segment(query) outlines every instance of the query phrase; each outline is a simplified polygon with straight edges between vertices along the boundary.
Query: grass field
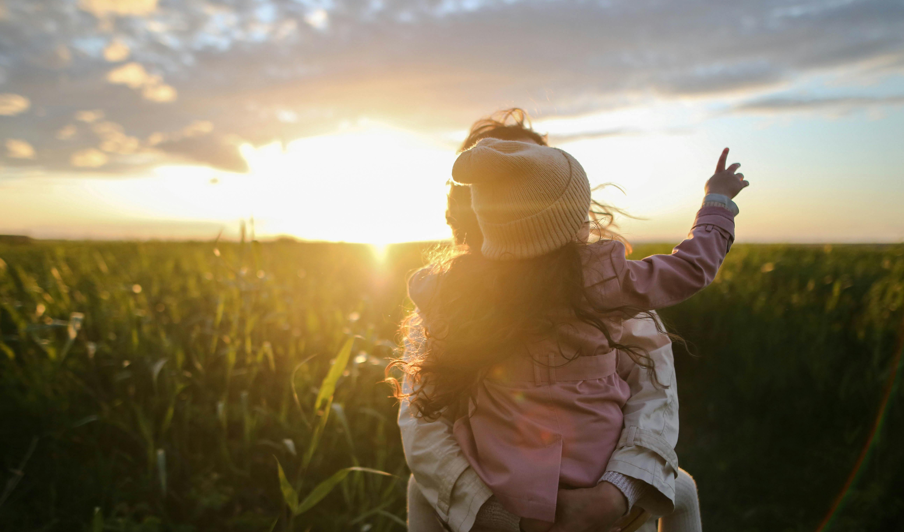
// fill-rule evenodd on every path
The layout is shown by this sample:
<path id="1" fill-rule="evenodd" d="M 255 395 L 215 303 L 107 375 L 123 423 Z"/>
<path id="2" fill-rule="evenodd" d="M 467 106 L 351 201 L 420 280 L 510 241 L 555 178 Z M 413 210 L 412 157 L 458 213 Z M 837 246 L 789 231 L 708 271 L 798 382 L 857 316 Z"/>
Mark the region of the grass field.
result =
<path id="1" fill-rule="evenodd" d="M 387 531 L 404 529 L 404 488 L 407 475 L 388 387 L 378 383 L 397 340 L 397 326 L 405 311 L 404 275 L 423 262 L 420 245 L 393 246 L 380 261 L 368 246 L 279 242 L 265 243 L 40 243 L 0 246 L 0 456 L 4 484 L 0 493 L 0 530 L 180 531 L 203 530 Z M 904 321 L 904 246 L 736 246 L 713 286 L 686 302 L 662 312 L 668 326 L 687 340 L 692 354 L 676 346 L 682 425 L 678 459 L 698 480 L 706 529 L 736 531 L 815 531 L 838 502 L 825 530 L 896 530 L 904 513 L 904 409 L 900 385 L 889 389 Z M 837 500 L 869 441 L 871 445 L 843 498 Z M 667 246 L 639 246 L 632 258 L 669 250 Z M 874 434 L 873 427 L 888 390 L 888 405 Z"/>

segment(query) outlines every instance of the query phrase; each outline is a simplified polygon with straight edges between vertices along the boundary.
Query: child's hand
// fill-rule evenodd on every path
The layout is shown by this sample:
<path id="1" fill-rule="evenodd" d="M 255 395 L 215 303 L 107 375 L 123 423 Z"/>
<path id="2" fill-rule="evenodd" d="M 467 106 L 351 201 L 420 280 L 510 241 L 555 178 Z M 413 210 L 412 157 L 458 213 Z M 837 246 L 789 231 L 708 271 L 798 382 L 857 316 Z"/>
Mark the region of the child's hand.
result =
<path id="1" fill-rule="evenodd" d="M 729 148 L 725 148 L 720 157 L 717 165 L 715 174 L 708 180 L 705 186 L 705 194 L 722 194 L 732 199 L 744 188 L 749 186 L 749 182 L 745 180 L 743 173 L 734 173 L 741 166 L 740 163 L 734 163 L 726 169 L 725 166 Z"/>

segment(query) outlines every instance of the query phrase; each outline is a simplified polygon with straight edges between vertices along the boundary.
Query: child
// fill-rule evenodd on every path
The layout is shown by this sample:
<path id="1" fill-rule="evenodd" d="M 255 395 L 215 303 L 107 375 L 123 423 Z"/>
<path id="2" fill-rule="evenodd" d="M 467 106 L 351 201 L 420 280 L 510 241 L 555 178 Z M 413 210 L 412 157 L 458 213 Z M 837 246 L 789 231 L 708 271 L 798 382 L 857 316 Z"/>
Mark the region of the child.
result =
<path id="1" fill-rule="evenodd" d="M 626 261 L 623 245 L 612 240 L 586 244 L 590 188 L 580 164 L 564 151 L 523 142 L 486 139 L 457 159 L 452 178 L 471 185 L 472 203 L 484 237 L 481 255 L 466 252 L 413 277 L 410 292 L 422 315 L 426 348 L 404 366 L 415 385 L 410 402 L 423 417 L 455 417 L 454 434 L 471 464 L 505 509 L 519 516 L 525 529 L 547 529 L 554 520 L 558 487 L 588 487 L 597 484 L 622 430 L 622 407 L 630 391 L 614 370 L 617 351 L 628 352 L 637 364 L 649 368 L 652 361 L 633 346 L 620 344 L 623 318 L 677 303 L 710 283 L 733 240 L 733 205 L 730 201 L 746 184 L 736 166 L 724 169 L 725 151 L 716 173 L 706 185 L 708 195 L 690 237 L 669 256 L 654 256 L 641 261 Z"/>

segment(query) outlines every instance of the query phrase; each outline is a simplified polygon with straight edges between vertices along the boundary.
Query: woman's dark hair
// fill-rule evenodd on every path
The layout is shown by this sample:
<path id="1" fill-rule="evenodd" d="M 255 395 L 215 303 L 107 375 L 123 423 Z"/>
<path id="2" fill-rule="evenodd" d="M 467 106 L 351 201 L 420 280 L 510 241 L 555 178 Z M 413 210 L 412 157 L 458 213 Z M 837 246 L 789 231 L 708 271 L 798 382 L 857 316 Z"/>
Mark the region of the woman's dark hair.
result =
<path id="1" fill-rule="evenodd" d="M 421 315 L 413 314 L 402 324 L 410 358 L 394 360 L 387 368 L 387 380 L 394 388 L 396 398 L 408 397 L 417 414 L 431 420 L 445 414 L 453 419 L 466 410 L 467 401 L 490 369 L 535 340 L 556 337 L 560 327 L 580 321 L 602 332 L 610 348 L 624 351 L 641 367 L 652 370 L 654 365 L 648 354 L 636 348 L 615 342 L 606 324 L 607 319 L 645 314 L 652 320 L 650 313 L 628 308 L 604 309 L 584 288 L 582 247 L 588 244 L 576 240 L 548 254 L 525 260 L 498 261 L 486 259 L 480 252 L 481 233 L 470 204 L 469 192 L 465 203 L 463 196 L 468 187 L 452 185 L 446 219 L 454 232 L 457 246 L 445 248 L 432 261 L 430 273 L 438 282 L 428 307 L 419 309 Z M 482 138 L 492 137 L 513 140 L 531 140 L 546 146 L 546 139 L 532 130 L 527 113 L 520 109 L 511 109 L 476 122 L 461 149 L 466 150 Z M 591 207 L 591 234 L 600 239 L 625 241 L 614 229 L 614 216 L 622 212 L 594 201 Z M 412 381 L 412 393 L 406 394 L 388 372 L 397 367 Z M 663 332 L 658 321 L 654 320 L 658 329 Z"/>
<path id="2" fill-rule="evenodd" d="M 468 136 L 459 148 L 458 153 L 468 150 L 484 138 L 494 138 L 504 140 L 531 141 L 543 146 L 547 146 L 547 136 L 540 134 L 533 130 L 530 118 L 527 112 L 518 107 L 499 111 L 488 117 L 478 120 L 471 126 Z M 451 182 L 447 199 L 446 222 L 452 229 L 455 242 L 459 245 L 466 245 L 470 248 L 479 251 L 482 245 L 483 237 L 478 225 L 476 216 L 471 208 L 470 186 L 460 185 Z"/>
<path id="3" fill-rule="evenodd" d="M 499 111 L 488 117 L 479 120 L 472 124 L 468 136 L 459 148 L 458 153 L 466 151 L 472 147 L 483 138 L 493 138 L 503 140 L 532 141 L 543 146 L 547 145 L 547 135 L 541 135 L 533 130 L 531 120 L 527 112 L 520 108 L 511 108 Z"/>

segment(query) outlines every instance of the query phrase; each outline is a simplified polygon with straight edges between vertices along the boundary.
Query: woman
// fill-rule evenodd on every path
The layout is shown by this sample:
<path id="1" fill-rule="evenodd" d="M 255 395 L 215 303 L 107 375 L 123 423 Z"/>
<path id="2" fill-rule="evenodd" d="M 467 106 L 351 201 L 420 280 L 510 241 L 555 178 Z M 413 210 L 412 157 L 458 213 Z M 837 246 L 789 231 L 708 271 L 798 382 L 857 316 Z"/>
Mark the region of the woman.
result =
<path id="1" fill-rule="evenodd" d="M 667 335 L 659 333 L 653 321 L 637 319 L 626 322 L 627 343 L 641 344 L 656 364 L 656 378 L 648 371 L 634 365 L 627 355 L 619 359 L 619 372 L 631 389 L 631 398 L 625 406 L 622 438 L 599 484 L 593 488 L 560 491 L 555 531 L 604 530 L 635 503 L 657 515 L 670 514 L 675 506 L 677 477 L 680 494 L 696 496 L 695 486 L 687 474 L 679 471 L 673 448 L 677 439 L 677 392 L 673 377 L 674 371 L 670 341 Z M 406 401 L 400 405 L 399 423 L 406 455 L 412 474 L 409 484 L 409 529 L 415 531 L 440 530 L 444 527 L 456 531 L 517 528 L 470 466 L 452 434 L 452 423 L 442 418 L 431 422 L 413 415 Z M 511 109 L 475 123 L 460 151 L 464 151 L 485 137 L 532 142 L 546 146 L 546 139 L 531 129 L 526 113 L 519 109 Z M 483 238 L 471 207 L 469 187 L 453 185 L 448 198 L 447 221 L 452 228 L 456 244 L 479 248 Z M 654 380 L 672 385 L 663 387 L 654 384 Z"/>

